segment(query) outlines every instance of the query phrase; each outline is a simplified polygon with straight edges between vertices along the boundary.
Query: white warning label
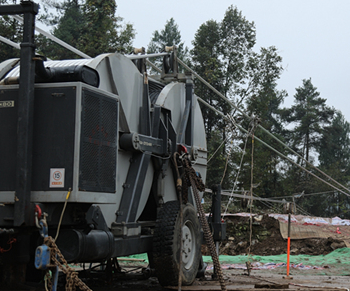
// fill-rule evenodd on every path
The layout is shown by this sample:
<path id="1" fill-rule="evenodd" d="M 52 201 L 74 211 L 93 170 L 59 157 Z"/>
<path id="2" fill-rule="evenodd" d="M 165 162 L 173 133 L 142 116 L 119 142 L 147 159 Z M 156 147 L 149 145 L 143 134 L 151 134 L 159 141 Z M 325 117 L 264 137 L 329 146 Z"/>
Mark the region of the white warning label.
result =
<path id="1" fill-rule="evenodd" d="M 51 168 L 50 171 L 50 183 L 49 187 L 52 188 L 58 188 L 62 187 L 63 189 L 64 185 L 65 169 L 63 168 Z"/>
<path id="2" fill-rule="evenodd" d="M 0 108 L 3 108 L 14 107 L 14 101 L 0 101 Z"/>

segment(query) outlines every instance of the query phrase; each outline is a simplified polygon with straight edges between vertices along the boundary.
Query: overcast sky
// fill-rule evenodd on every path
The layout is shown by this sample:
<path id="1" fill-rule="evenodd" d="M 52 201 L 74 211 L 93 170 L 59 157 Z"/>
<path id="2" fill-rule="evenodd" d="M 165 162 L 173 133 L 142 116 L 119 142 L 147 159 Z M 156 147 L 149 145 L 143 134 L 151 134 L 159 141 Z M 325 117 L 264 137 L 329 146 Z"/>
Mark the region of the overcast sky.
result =
<path id="1" fill-rule="evenodd" d="M 233 1 L 223 0 L 188 0 L 166 1 L 154 0 L 150 1 L 138 0 L 129 1 L 125 0 L 117 0 L 117 14 L 124 18 L 125 22 L 132 23 L 137 33 L 134 43 L 135 47 L 147 47 L 154 31 L 163 29 L 167 20 L 173 17 L 180 29 L 182 38 L 186 45 L 191 48 L 191 43 L 199 26 L 210 19 L 221 21 L 229 5 L 235 5 L 249 21 L 254 21 L 256 26 L 257 42 L 254 50 L 259 51 L 260 47 L 276 46 L 283 61 L 284 71 L 278 83 L 279 89 L 285 89 L 288 93 L 284 106 L 290 107 L 294 101 L 295 88 L 302 86 L 302 79 L 312 78 L 312 83 L 318 90 L 323 98 L 327 98 L 327 104 L 341 110 L 347 120 L 350 121 L 350 107 L 348 103 L 349 98 L 350 56 L 350 1 L 346 0 L 240 0 Z"/>

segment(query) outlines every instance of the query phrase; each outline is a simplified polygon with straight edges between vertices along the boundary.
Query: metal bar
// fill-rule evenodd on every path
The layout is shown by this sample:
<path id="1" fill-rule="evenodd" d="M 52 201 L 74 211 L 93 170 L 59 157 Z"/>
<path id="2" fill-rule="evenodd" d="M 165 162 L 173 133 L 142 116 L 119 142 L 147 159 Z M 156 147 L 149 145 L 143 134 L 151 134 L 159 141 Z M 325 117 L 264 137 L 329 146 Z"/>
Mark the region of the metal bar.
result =
<path id="1" fill-rule="evenodd" d="M 218 184 L 214 186 L 216 187 L 211 188 L 213 189 L 212 198 L 212 221 L 215 223 L 220 223 L 221 221 L 221 194 L 222 194 L 221 190 L 221 186 L 222 185 Z"/>
<path id="2" fill-rule="evenodd" d="M 21 1 L 21 4 L 19 5 L 1 5 L 0 11 L 0 15 L 10 15 L 21 14 L 30 13 L 37 14 L 39 9 L 39 5 L 31 1 Z"/>
<path id="3" fill-rule="evenodd" d="M 82 57 L 87 59 L 91 59 L 91 57 L 87 55 L 75 48 L 63 41 L 36 26 L 35 27 L 36 31 L 37 31 L 46 37 L 50 39 L 58 44 L 71 51 Z M 23 23 L 23 18 L 19 16 L 15 15 L 11 16 L 18 21 L 22 23 Z"/>
<path id="4" fill-rule="evenodd" d="M 152 137 L 158 137 L 159 135 L 159 131 L 161 119 L 161 108 L 160 106 L 155 104 L 152 116 Z"/>
<path id="5" fill-rule="evenodd" d="M 190 102 L 190 110 L 187 123 L 185 135 L 185 144 L 191 146 L 193 145 L 193 140 L 194 120 L 194 111 L 193 92 L 193 83 L 192 78 L 188 77 L 187 77 L 185 86 L 186 94 L 186 102 Z"/>
<path id="6" fill-rule="evenodd" d="M 35 27 L 36 31 L 48 38 L 67 49 L 86 59 L 90 59 L 92 58 L 88 55 L 75 48 L 63 41 L 59 39 L 51 34 L 36 26 Z M 165 52 L 163 53 L 148 54 L 140 55 L 126 55 L 124 56 L 132 60 L 135 59 L 155 58 L 156 57 L 169 55 L 169 53 Z M 22 23 L 23 23 L 23 18 L 16 15 L 11 16 L 18 21 Z"/>
<path id="7" fill-rule="evenodd" d="M 247 196 L 240 194 L 233 194 L 222 192 L 221 195 L 230 196 L 240 198 L 245 198 L 249 199 L 248 198 L 252 200 L 265 201 L 277 203 L 283 204 L 286 203 L 279 200 L 274 200 L 266 198 L 256 197 L 252 196 L 254 197 Z"/>
<path id="8" fill-rule="evenodd" d="M 150 107 L 149 102 L 150 104 L 149 95 L 149 91 L 148 78 L 147 73 L 144 73 L 143 95 L 142 98 L 142 105 L 140 109 L 140 133 L 149 136 L 151 135 L 150 110 Z"/>
<path id="9" fill-rule="evenodd" d="M 124 190 L 122 196 L 119 209 L 117 213 L 118 217 L 117 218 L 117 223 L 127 222 L 135 222 L 137 212 L 143 187 L 144 185 L 148 167 L 150 163 L 151 156 L 147 153 L 135 153 L 132 158 L 127 177 L 126 182 L 123 186 Z"/>
<path id="10" fill-rule="evenodd" d="M 20 45 L 12 41 L 7 39 L 7 38 L 0 36 L 0 41 L 2 41 L 2 42 L 11 46 L 17 49 L 20 49 Z"/>
<path id="11" fill-rule="evenodd" d="M 148 60 L 146 60 L 146 64 L 150 65 L 153 69 L 159 73 L 162 73 L 162 70 L 155 66 L 153 63 Z"/>
<path id="12" fill-rule="evenodd" d="M 251 197 L 246 195 L 229 193 L 222 190 L 221 195 L 230 196 L 238 198 L 248 198 L 254 200 L 262 201 L 266 201 L 278 203 L 284 204 L 285 202 L 279 200 L 267 199 L 269 198 L 253 197 L 255 196 Z M 212 190 L 208 189 L 206 189 L 205 192 L 208 193 L 212 193 Z"/>
<path id="13" fill-rule="evenodd" d="M 258 128 L 262 129 L 265 133 L 269 135 L 282 145 L 288 150 L 300 158 L 304 161 L 310 166 L 329 179 L 345 190 L 349 192 L 350 192 L 350 190 L 345 186 L 341 184 L 328 175 L 317 167 L 311 163 L 292 149 L 278 138 L 266 129 L 259 124 L 258 123 Z M 248 115 L 248 114 L 238 107 L 230 100 L 222 94 L 206 81 L 201 77 L 193 70 L 187 66 L 184 62 L 179 59 L 176 60 L 186 69 L 191 72 L 195 76 L 204 84 L 220 97 L 230 104 L 230 105 L 238 111 L 243 115 L 250 120 L 253 118 Z M 344 194 L 348 196 L 350 196 L 343 191 L 340 191 Z M 327 181 L 322 180 L 327 184 L 330 184 L 326 182 Z"/>
<path id="14" fill-rule="evenodd" d="M 350 197 L 350 194 L 347 193 L 331 184 L 307 169 L 297 163 L 290 158 L 284 155 L 271 146 L 255 136 L 255 139 L 262 143 L 265 146 L 276 153 L 283 158 L 287 160 L 301 169 L 314 177 L 324 183 L 336 190 L 344 194 L 345 195 Z M 231 122 L 241 130 L 246 133 L 250 135 L 252 134 L 248 131 L 249 130 L 244 129 L 241 125 L 237 123 L 232 119 L 230 119 L 222 113 L 202 99 L 198 97 L 197 96 L 197 100 L 204 104 L 209 108 L 216 112 L 220 115 L 224 117 L 226 119 Z"/>
<path id="15" fill-rule="evenodd" d="M 13 5 L 15 13 L 24 13 L 23 38 L 21 45 L 20 62 L 21 60 L 18 106 L 17 141 L 16 176 L 16 191 L 14 215 L 14 226 L 20 226 L 24 224 L 30 224 L 29 216 L 31 187 L 32 167 L 32 152 L 33 130 L 34 95 L 34 88 L 35 66 L 33 59 L 35 55 L 34 32 L 35 16 L 38 12 L 38 5 L 28 1 L 24 1 L 19 5 Z"/>
<path id="16" fill-rule="evenodd" d="M 166 56 L 170 54 L 170 53 L 165 52 L 163 53 L 146 54 L 140 55 L 126 55 L 124 56 L 132 60 L 134 59 L 138 59 L 153 58 L 161 56 Z"/>
<path id="17" fill-rule="evenodd" d="M 177 141 L 178 143 L 183 144 L 185 141 L 185 137 L 187 125 L 190 113 L 191 107 L 191 103 L 188 99 L 186 102 L 185 112 L 184 110 L 184 112 L 181 120 L 180 129 L 178 134 Z"/>

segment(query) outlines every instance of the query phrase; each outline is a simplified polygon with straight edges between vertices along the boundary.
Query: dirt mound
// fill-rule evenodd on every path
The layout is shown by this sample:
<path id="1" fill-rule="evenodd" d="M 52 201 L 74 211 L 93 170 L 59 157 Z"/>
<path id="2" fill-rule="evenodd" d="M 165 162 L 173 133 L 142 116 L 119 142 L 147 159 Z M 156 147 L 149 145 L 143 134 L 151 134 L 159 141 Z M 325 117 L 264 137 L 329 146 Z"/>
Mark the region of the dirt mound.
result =
<path id="1" fill-rule="evenodd" d="M 279 221 L 274 218 L 264 215 L 260 221 L 253 220 L 252 225 L 250 253 L 254 255 L 276 255 L 285 254 L 287 250 L 287 241 L 282 238 L 280 231 Z M 226 218 L 227 228 L 227 239 L 221 243 L 220 254 L 229 255 L 240 255 L 249 253 L 250 239 L 250 224 L 249 217 L 232 216 Z M 341 248 L 346 246 L 343 241 L 328 237 L 330 238 L 314 239 L 291 240 L 291 254 L 294 255 L 304 254 L 311 255 L 321 255 L 327 254 L 336 249 Z M 208 253 L 205 248 L 203 250 L 206 255 Z"/>

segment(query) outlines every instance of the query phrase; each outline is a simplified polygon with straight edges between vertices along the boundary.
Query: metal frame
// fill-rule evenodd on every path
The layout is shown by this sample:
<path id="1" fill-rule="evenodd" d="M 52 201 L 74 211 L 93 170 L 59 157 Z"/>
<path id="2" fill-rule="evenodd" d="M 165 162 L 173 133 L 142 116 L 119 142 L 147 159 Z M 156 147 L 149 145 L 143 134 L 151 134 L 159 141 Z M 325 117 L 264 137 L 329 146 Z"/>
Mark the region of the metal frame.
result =
<path id="1" fill-rule="evenodd" d="M 0 7 L 0 15 L 9 15 L 24 14 L 23 40 L 20 46 L 21 50 L 20 56 L 21 62 L 18 107 L 17 155 L 16 161 L 17 165 L 16 176 L 16 194 L 14 214 L 14 226 L 30 225 L 29 213 L 30 209 L 31 181 L 32 160 L 33 116 L 35 64 L 33 59 L 35 54 L 34 34 L 35 16 L 38 13 L 39 5 L 30 1 L 22 1 L 20 5 L 5 5 Z"/>

